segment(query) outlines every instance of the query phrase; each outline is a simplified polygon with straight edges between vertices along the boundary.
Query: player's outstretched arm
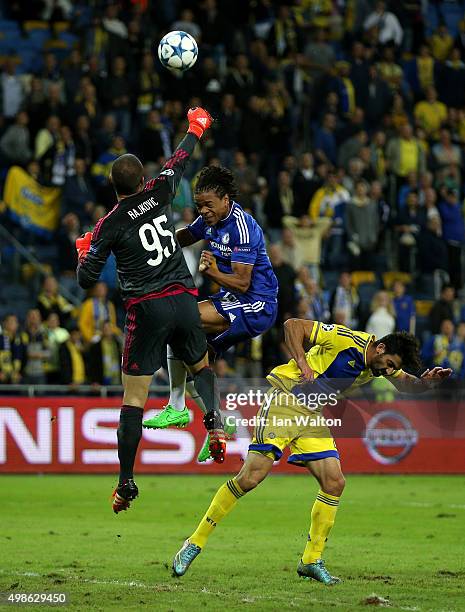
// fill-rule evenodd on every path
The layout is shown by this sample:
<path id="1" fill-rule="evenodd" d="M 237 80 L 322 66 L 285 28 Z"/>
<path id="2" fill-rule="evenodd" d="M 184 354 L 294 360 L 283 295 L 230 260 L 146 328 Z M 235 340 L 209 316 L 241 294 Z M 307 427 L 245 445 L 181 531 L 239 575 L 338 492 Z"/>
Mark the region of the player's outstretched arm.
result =
<path id="1" fill-rule="evenodd" d="M 189 123 L 189 127 L 186 135 L 181 141 L 170 158 L 165 163 L 160 173 L 157 178 L 153 179 L 153 185 L 157 181 L 164 180 L 168 185 L 173 196 L 176 192 L 177 188 L 196 145 L 206 130 L 210 127 L 213 120 L 209 113 L 204 109 L 200 107 L 190 108 L 187 114 L 187 118 Z M 146 185 L 146 189 L 151 187 L 151 181 Z"/>
<path id="2" fill-rule="evenodd" d="M 305 346 L 308 342 L 313 330 L 315 323 L 314 321 L 291 318 L 284 322 L 284 332 L 285 342 L 292 356 L 302 373 L 303 380 L 312 380 L 314 375 L 306 359 L 305 350 Z"/>
<path id="3" fill-rule="evenodd" d="M 76 247 L 78 255 L 77 278 L 79 284 L 83 289 L 87 289 L 93 286 L 98 280 L 105 264 L 111 252 L 111 239 L 110 230 L 107 225 L 103 228 L 105 217 L 96 224 L 93 233 L 89 232 L 76 240 Z"/>
<path id="4" fill-rule="evenodd" d="M 419 378 L 415 376 L 402 371 L 397 377 L 387 377 L 390 382 L 401 392 L 406 393 L 421 393 L 432 389 L 443 380 L 451 376 L 453 370 L 449 368 L 434 367 L 436 368 L 426 370 Z"/>

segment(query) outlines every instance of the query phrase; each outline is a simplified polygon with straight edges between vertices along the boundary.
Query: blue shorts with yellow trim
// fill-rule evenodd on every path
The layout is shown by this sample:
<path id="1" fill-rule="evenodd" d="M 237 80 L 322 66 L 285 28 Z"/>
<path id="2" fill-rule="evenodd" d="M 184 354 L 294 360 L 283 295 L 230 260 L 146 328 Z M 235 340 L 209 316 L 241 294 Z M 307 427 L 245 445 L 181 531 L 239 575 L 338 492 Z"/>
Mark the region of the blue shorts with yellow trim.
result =
<path id="1" fill-rule="evenodd" d="M 312 412 L 306 407 L 300 404 L 292 394 L 276 389 L 270 389 L 265 395 L 265 399 L 257 415 L 257 424 L 255 428 L 252 442 L 249 446 L 249 451 L 259 453 L 278 461 L 281 457 L 285 448 L 289 446 L 291 453 L 287 461 L 291 464 L 305 468 L 307 462 L 332 457 L 339 459 L 339 454 L 334 440 L 319 411 Z M 318 416 L 319 423 L 315 424 Z"/>

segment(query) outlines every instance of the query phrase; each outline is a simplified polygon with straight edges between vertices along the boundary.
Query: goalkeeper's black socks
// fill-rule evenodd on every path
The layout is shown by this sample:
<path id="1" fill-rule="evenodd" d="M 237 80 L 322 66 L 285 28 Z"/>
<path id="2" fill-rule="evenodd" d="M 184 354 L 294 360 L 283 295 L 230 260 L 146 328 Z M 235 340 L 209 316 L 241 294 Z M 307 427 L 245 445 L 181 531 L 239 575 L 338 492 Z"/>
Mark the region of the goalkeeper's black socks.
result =
<path id="1" fill-rule="evenodd" d="M 138 407 L 123 405 L 121 409 L 119 425 L 117 432 L 118 442 L 118 454 L 120 465 L 120 470 L 119 483 L 121 484 L 126 480 L 133 477 L 133 469 L 139 442 L 142 435 L 142 425 L 143 409 Z"/>
<path id="2" fill-rule="evenodd" d="M 194 385 L 205 405 L 207 413 L 213 412 L 215 413 L 219 413 L 220 407 L 220 400 L 216 376 L 212 369 L 206 366 L 198 372 L 194 374 Z"/>

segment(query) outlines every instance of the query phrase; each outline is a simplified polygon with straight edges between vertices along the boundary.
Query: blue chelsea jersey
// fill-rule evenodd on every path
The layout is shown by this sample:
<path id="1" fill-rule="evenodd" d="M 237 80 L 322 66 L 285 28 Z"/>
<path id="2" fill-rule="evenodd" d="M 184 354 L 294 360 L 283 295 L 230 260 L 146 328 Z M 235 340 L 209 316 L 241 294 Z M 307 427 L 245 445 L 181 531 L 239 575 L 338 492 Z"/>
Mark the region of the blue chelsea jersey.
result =
<path id="1" fill-rule="evenodd" d="M 250 286 L 246 293 L 238 295 L 241 300 L 252 302 L 258 300 L 273 302 L 277 302 L 278 283 L 266 251 L 263 231 L 254 218 L 243 210 L 237 203 L 233 202 L 228 216 L 214 226 L 208 226 L 200 216 L 187 228 L 195 238 L 207 240 L 209 244 L 209 249 L 215 256 L 219 270 L 224 273 L 232 273 L 232 262 L 244 264 L 253 266 Z"/>

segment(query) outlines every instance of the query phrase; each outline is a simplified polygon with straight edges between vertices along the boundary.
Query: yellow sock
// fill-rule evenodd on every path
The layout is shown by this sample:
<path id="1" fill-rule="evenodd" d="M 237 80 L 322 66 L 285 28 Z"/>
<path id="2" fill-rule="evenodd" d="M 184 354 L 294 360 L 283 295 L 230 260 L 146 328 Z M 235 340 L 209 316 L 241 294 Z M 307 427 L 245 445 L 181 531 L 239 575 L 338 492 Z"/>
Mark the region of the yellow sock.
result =
<path id="1" fill-rule="evenodd" d="M 207 540 L 219 521 L 229 514 L 236 504 L 237 500 L 245 494 L 239 486 L 235 478 L 233 478 L 220 487 L 214 497 L 207 511 L 195 531 L 189 539 L 190 542 L 202 548 L 205 546 Z"/>
<path id="2" fill-rule="evenodd" d="M 329 534 L 334 523 L 339 501 L 339 497 L 328 494 L 320 490 L 311 511 L 311 525 L 308 540 L 302 558 L 303 563 L 307 564 L 316 562 L 321 557 Z"/>

